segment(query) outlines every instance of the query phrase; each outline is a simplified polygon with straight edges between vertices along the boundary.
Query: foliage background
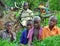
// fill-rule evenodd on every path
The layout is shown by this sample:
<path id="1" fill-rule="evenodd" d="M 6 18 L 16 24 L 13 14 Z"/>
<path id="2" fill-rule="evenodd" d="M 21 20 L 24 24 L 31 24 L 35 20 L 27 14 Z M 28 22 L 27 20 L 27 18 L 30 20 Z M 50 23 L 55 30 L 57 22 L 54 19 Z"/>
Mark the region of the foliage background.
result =
<path id="1" fill-rule="evenodd" d="M 17 6 L 19 6 L 21 8 L 24 2 L 27 2 L 25 1 L 29 2 L 29 7 L 32 11 L 35 7 L 38 7 L 41 2 L 45 2 L 43 3 L 46 4 L 47 0 L 34 0 L 36 1 L 32 0 L 3 0 L 3 1 L 5 4 L 6 5 L 9 7 L 14 7 L 14 2 L 17 2 Z M 41 42 L 35 42 L 34 45 L 37 46 L 41 46 L 39 45 L 44 46 L 60 46 L 60 42 L 59 39 L 60 41 L 60 36 L 53 36 L 55 37 L 50 37 L 44 40 L 40 43 Z M 22 31 L 21 31 L 17 33 L 17 38 L 16 42 L 10 43 L 7 42 L 9 41 L 4 41 L 0 39 L 0 46 L 18 46 L 17 42 L 18 43 L 19 43 L 20 37 Z M 60 0 L 49 0 L 49 3 L 50 7 L 49 5 L 50 9 L 50 10 L 55 11 L 60 11 Z M 58 25 L 60 28 L 60 12 L 59 12 L 55 14 L 57 16 L 58 20 L 57 26 Z M 48 23 L 48 18 L 46 21 L 46 26 Z M 52 42 L 53 42 L 53 43 L 52 44 Z M 47 43 L 48 43 L 48 44 L 47 45 Z"/>
<path id="2" fill-rule="evenodd" d="M 29 8 L 32 9 L 36 7 L 38 7 L 38 5 L 42 2 L 46 2 L 48 0 L 34 0 L 36 1 L 32 0 L 11 0 L 7 1 L 9 0 L 4 0 L 4 2 L 7 6 L 12 7 L 13 6 L 14 8 L 14 2 L 17 2 L 17 6 L 21 7 L 21 5 L 25 2 L 29 2 Z"/>

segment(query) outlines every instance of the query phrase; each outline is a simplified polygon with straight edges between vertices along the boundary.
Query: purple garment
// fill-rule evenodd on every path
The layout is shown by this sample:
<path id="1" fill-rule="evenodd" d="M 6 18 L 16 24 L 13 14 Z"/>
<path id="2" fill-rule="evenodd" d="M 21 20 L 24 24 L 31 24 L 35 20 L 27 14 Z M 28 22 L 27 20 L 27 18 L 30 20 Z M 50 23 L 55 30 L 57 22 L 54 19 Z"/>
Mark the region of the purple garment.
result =
<path id="1" fill-rule="evenodd" d="M 30 40 L 28 41 L 32 41 L 33 31 L 34 33 L 34 28 L 33 28 L 31 30 L 30 28 L 27 38 Z M 42 27 L 40 27 L 39 32 L 39 36 L 38 36 L 40 40 L 42 32 Z"/>

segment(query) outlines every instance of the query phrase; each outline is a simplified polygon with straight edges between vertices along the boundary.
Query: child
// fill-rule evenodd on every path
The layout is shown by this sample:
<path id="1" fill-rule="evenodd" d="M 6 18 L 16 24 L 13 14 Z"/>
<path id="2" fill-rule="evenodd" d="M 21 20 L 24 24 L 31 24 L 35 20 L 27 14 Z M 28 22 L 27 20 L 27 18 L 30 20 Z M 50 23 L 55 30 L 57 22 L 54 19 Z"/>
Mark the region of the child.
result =
<path id="1" fill-rule="evenodd" d="M 22 33 L 21 37 L 20 38 L 20 43 L 25 45 L 26 44 L 28 43 L 28 39 L 27 36 L 29 31 L 33 26 L 32 20 L 28 20 L 27 23 L 26 28 Z"/>
<path id="2" fill-rule="evenodd" d="M 30 46 L 32 44 L 30 43 L 35 41 L 39 40 L 37 41 L 41 40 L 42 27 L 40 25 L 41 20 L 39 16 L 35 16 L 33 19 L 33 23 L 34 27 L 31 29 L 30 30 L 27 37 L 29 39 L 28 44 L 28 46 Z"/>
<path id="3" fill-rule="evenodd" d="M 60 32 L 59 27 L 56 26 L 57 22 L 57 18 L 55 16 L 51 16 L 49 20 L 49 25 L 44 27 L 43 30 L 42 35 L 42 39 L 45 39 L 46 37 L 53 36 L 60 34 Z"/>

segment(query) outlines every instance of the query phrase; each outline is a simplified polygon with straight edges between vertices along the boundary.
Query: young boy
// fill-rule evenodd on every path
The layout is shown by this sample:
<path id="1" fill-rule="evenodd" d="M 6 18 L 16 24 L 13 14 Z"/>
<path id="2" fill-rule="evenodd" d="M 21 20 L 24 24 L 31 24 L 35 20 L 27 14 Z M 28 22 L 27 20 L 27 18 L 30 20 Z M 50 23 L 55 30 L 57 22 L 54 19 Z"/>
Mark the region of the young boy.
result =
<path id="1" fill-rule="evenodd" d="M 33 23 L 34 27 L 31 29 L 29 31 L 27 38 L 29 39 L 28 44 L 28 46 L 31 46 L 31 42 L 37 41 L 38 40 L 39 41 L 41 37 L 42 29 L 41 25 L 40 27 L 40 22 L 41 20 L 39 16 L 35 16 L 33 19 Z"/>
<path id="2" fill-rule="evenodd" d="M 26 29 L 22 32 L 22 34 L 20 38 L 20 43 L 25 45 L 26 44 L 28 43 L 28 39 L 27 36 L 29 31 L 33 26 L 32 20 L 28 20 L 27 23 Z"/>
<path id="3" fill-rule="evenodd" d="M 60 32 L 59 27 L 56 26 L 57 22 L 57 18 L 55 16 L 51 16 L 49 20 L 49 25 L 44 27 L 43 30 L 42 35 L 42 39 L 45 39 L 46 37 L 53 36 L 60 34 Z"/>
<path id="4" fill-rule="evenodd" d="M 9 22 L 6 22 L 5 25 L 5 29 L 1 31 L 0 32 L 0 38 L 2 38 L 4 40 L 8 40 L 9 42 L 15 40 L 16 40 L 16 35 L 12 30 L 12 24 L 9 20 Z"/>

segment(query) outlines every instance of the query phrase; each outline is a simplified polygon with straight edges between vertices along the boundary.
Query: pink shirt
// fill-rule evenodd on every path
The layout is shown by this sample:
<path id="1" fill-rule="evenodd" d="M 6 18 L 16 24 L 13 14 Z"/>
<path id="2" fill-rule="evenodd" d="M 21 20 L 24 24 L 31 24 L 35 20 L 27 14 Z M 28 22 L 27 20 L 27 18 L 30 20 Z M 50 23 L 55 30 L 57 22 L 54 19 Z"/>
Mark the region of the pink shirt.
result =
<path id="1" fill-rule="evenodd" d="M 27 38 L 30 40 L 28 41 L 32 41 L 33 31 L 34 33 L 34 28 L 33 28 L 31 30 L 30 28 Z M 40 27 L 39 32 L 39 36 L 38 36 L 40 40 L 42 32 L 42 27 Z"/>

